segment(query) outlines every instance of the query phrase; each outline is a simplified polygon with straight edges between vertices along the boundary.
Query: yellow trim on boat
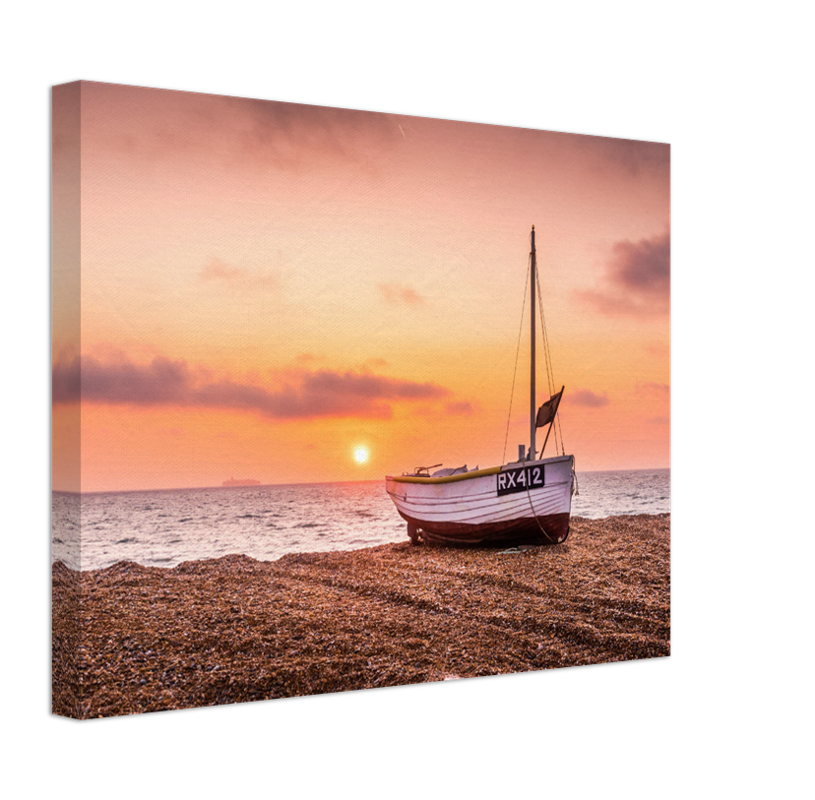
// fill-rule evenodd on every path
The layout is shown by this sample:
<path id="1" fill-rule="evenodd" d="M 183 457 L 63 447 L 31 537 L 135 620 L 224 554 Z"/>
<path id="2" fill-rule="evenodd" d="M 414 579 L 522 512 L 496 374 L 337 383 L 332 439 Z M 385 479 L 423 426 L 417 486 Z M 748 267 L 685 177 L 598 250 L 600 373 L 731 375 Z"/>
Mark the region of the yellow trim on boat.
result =
<path id="1" fill-rule="evenodd" d="M 397 476 L 391 478 L 396 482 L 435 484 L 447 483 L 496 474 L 502 471 L 501 465 L 496 467 L 488 468 L 441 477 Z"/>

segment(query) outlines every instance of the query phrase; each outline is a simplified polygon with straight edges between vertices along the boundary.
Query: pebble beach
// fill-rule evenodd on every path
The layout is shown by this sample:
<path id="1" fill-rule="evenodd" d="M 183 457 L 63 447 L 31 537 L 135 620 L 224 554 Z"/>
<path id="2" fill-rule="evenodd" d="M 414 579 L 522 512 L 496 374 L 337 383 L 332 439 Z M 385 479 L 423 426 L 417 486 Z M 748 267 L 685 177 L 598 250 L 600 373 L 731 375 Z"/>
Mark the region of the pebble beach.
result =
<path id="1" fill-rule="evenodd" d="M 186 562 L 172 568 L 150 567 L 123 561 L 104 569 L 77 572 L 58 562 L 52 566 L 52 712 L 81 719 L 354 690 L 646 658 L 670 656 L 670 514 L 572 519 L 569 540 L 558 546 L 499 549 L 459 549 L 391 544 L 351 551 L 289 554 L 275 561 L 259 561 L 240 555 Z"/>

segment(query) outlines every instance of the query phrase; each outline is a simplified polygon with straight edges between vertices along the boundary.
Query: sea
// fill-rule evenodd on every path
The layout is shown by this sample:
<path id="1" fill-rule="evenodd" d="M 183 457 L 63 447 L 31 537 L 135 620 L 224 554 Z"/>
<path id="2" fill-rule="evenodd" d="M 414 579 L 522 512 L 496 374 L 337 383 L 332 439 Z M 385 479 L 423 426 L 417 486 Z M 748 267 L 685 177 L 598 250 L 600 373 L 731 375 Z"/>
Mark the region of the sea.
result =
<path id="1" fill-rule="evenodd" d="M 52 561 L 62 561 L 72 569 L 93 570 L 107 567 L 119 561 L 132 561 L 146 566 L 173 567 L 183 562 L 215 558 L 230 554 L 244 554 L 258 560 L 275 560 L 288 553 L 351 550 L 407 540 L 405 522 L 400 518 L 380 481 L 362 482 L 228 487 L 74 494 L 55 491 L 52 496 Z M 602 472 L 578 472 L 579 494 L 573 498 L 572 515 L 593 518 L 634 514 L 654 514 L 670 512 L 670 469 Z"/>

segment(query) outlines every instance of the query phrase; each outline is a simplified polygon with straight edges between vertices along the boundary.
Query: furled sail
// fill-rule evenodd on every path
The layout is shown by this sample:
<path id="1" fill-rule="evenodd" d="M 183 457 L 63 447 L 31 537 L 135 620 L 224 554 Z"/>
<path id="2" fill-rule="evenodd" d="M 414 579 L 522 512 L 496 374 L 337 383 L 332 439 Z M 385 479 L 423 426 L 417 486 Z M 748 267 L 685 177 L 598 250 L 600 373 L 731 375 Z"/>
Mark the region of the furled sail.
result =
<path id="1" fill-rule="evenodd" d="M 564 386 L 557 394 L 551 396 L 549 400 L 539 407 L 537 414 L 536 421 L 536 427 L 542 427 L 553 421 L 556 415 L 559 403 L 565 388 Z"/>

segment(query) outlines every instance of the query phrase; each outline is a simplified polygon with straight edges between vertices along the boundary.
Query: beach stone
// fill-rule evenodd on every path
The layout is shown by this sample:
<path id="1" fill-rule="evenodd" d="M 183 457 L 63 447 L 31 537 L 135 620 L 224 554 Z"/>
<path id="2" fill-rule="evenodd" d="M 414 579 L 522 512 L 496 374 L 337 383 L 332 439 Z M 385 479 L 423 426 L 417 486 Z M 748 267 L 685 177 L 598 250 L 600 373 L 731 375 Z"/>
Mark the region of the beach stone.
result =
<path id="1" fill-rule="evenodd" d="M 599 520 L 573 518 L 569 544 L 504 550 L 411 547 L 408 541 L 355 551 L 292 554 L 270 563 L 236 555 L 183 564 L 171 569 L 121 562 L 102 570 L 77 572 L 58 562 L 52 566 L 52 708 L 55 713 L 80 719 L 306 695 L 665 656 L 670 655 L 670 514 L 616 517 Z M 523 552 L 524 558 L 502 557 Z"/>

